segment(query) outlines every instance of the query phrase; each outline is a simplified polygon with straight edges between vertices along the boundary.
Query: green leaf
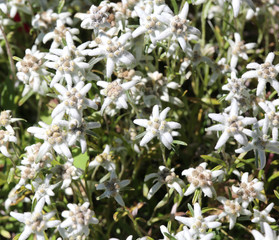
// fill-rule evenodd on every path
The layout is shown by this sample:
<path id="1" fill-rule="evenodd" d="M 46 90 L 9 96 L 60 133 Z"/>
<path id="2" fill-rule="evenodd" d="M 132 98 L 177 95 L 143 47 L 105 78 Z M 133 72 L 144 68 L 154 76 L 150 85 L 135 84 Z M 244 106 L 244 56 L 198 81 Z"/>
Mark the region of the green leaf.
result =
<path id="1" fill-rule="evenodd" d="M 14 178 L 15 169 L 13 168 L 11 168 L 8 175 L 7 182 L 9 185 L 11 183 Z"/>
<path id="2" fill-rule="evenodd" d="M 64 6 L 65 2 L 65 0 L 60 0 L 58 5 L 58 9 L 57 10 L 58 14 L 60 14 Z"/>
<path id="3" fill-rule="evenodd" d="M 192 203 L 193 205 L 197 202 L 198 198 L 201 193 L 201 189 L 196 189 L 194 195 L 193 200 L 192 198 Z"/>
<path id="4" fill-rule="evenodd" d="M 5 238 L 10 239 L 11 238 L 11 234 L 7 231 L 3 229 L 1 229 L 0 234 Z"/>
<path id="5" fill-rule="evenodd" d="M 225 167 L 226 167 L 226 163 L 222 160 L 211 156 L 205 155 L 201 155 L 201 159 L 202 157 L 205 161 L 206 160 L 216 163 Z"/>
<path id="6" fill-rule="evenodd" d="M 268 179 L 268 182 L 270 182 L 275 179 L 279 177 L 279 172 L 274 173 L 272 176 L 271 175 Z"/>
<path id="7" fill-rule="evenodd" d="M 190 210 L 192 216 L 194 216 L 194 210 L 189 202 L 187 205 L 189 210 Z"/>
<path id="8" fill-rule="evenodd" d="M 154 210 L 154 211 L 162 207 L 168 203 L 169 201 L 169 199 L 172 194 L 174 189 L 172 187 L 169 191 L 169 193 L 166 193 L 164 197 L 156 206 Z"/>
<path id="9" fill-rule="evenodd" d="M 279 200 L 279 195 L 278 191 L 274 190 L 275 197 L 276 196 Z"/>
<path id="10" fill-rule="evenodd" d="M 26 95 L 22 97 L 18 103 L 19 106 L 21 106 L 32 96 L 34 92 L 33 91 L 29 91 Z"/>
<path id="11" fill-rule="evenodd" d="M 22 233 L 18 234 L 12 239 L 14 240 L 18 240 L 21 234 Z"/>
<path id="12" fill-rule="evenodd" d="M 13 60 L 18 61 L 22 61 L 22 59 L 16 56 L 13 56 Z"/>
<path id="13" fill-rule="evenodd" d="M 86 151 L 83 155 L 82 153 L 77 154 L 77 150 L 79 149 L 75 149 L 73 150 L 74 160 L 74 166 L 83 170 L 84 171 L 86 167 L 87 163 L 88 159 L 89 161 L 89 157 Z"/>
<path id="14" fill-rule="evenodd" d="M 169 234 L 170 233 L 165 232 L 164 231 L 164 235 L 170 240 L 175 240 L 177 239 Z"/>
<path id="15" fill-rule="evenodd" d="M 177 15 L 178 13 L 178 8 L 177 1 L 175 0 L 171 0 L 172 5 L 174 10 L 174 14 Z"/>
<path id="16" fill-rule="evenodd" d="M 173 144 L 181 145 L 186 146 L 188 146 L 186 145 L 188 144 L 183 141 L 177 140 L 173 140 Z"/>

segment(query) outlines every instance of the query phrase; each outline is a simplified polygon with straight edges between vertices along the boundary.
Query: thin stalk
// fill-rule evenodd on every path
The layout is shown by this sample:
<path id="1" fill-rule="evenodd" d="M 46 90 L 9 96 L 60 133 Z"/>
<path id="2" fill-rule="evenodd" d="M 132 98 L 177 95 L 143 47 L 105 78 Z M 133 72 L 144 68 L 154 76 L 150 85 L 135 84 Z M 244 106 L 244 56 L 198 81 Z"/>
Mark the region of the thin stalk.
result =
<path id="1" fill-rule="evenodd" d="M 6 47 L 8 58 L 10 63 L 10 67 L 12 72 L 14 82 L 16 79 L 16 71 L 15 66 L 13 60 L 12 51 L 11 53 L 11 48 L 7 39 L 7 37 L 4 31 L 2 24 L 0 24 L 0 30 L 2 34 L 5 41 L 5 45 Z"/>

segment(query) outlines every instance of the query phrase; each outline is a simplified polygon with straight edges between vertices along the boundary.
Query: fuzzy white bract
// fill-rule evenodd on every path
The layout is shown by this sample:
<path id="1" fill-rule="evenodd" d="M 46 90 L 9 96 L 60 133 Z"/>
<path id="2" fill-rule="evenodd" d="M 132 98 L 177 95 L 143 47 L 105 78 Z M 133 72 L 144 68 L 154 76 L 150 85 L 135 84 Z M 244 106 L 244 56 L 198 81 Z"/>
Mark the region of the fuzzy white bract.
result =
<path id="1" fill-rule="evenodd" d="M 140 143 L 140 146 L 144 146 L 155 137 L 156 137 L 164 144 L 165 148 L 166 146 L 169 150 L 173 141 L 173 136 L 177 136 L 178 132 L 171 130 L 181 128 L 180 124 L 176 122 L 168 122 L 165 120 L 170 109 L 169 107 L 165 108 L 160 114 L 159 110 L 159 106 L 155 104 L 152 111 L 152 115 L 150 116 L 150 120 L 144 119 L 135 119 L 133 122 L 138 125 L 143 127 L 147 129 L 144 136 Z"/>
<path id="2" fill-rule="evenodd" d="M 10 213 L 12 217 L 25 224 L 24 230 L 18 239 L 21 240 L 25 240 L 32 234 L 34 234 L 38 240 L 43 240 L 45 239 L 44 234 L 44 230 L 48 229 L 46 228 L 51 228 L 56 227 L 60 224 L 60 220 L 50 220 L 56 213 L 55 211 L 46 213 L 47 214 L 42 214 L 42 212 L 45 202 L 45 198 L 41 198 L 37 203 L 32 213 L 30 212 L 21 213 L 13 212 Z"/>

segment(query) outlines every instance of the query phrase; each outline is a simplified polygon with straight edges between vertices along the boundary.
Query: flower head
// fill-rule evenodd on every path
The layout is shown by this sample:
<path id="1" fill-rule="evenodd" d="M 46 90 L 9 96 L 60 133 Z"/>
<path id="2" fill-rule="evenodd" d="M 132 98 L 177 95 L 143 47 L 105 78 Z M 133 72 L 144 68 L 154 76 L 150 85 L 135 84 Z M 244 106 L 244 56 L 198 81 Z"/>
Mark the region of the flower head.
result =
<path id="1" fill-rule="evenodd" d="M 164 109 L 160 114 L 159 111 L 159 106 L 155 104 L 152 111 L 152 115 L 150 116 L 150 120 L 144 119 L 136 119 L 135 118 L 134 123 L 138 125 L 146 128 L 146 133 L 140 143 L 140 146 L 144 146 L 156 136 L 164 145 L 166 147 L 169 149 L 171 148 L 171 144 L 173 141 L 173 137 L 171 136 L 176 136 L 179 134 L 175 131 L 171 130 L 176 129 L 182 128 L 180 124 L 176 122 L 168 122 L 165 120 L 168 112 L 169 112 L 170 108 L 168 107 Z"/>
<path id="2" fill-rule="evenodd" d="M 58 226 L 60 222 L 59 220 L 49 220 L 55 215 L 55 211 L 44 214 L 42 214 L 42 212 L 45 202 L 45 198 L 41 198 L 37 203 L 32 213 L 30 212 L 21 213 L 13 212 L 10 213 L 12 217 L 25 224 L 24 230 L 23 231 L 19 238 L 19 240 L 26 240 L 32 233 L 36 235 L 37 239 L 41 239 L 39 240 L 45 239 L 44 236 L 44 230 Z"/>
<path id="3" fill-rule="evenodd" d="M 201 188 L 201 189 L 205 195 L 209 197 L 213 197 L 213 193 L 217 194 L 216 193 L 213 187 L 213 182 L 217 180 L 217 178 L 224 174 L 224 171 L 222 170 L 211 171 L 206 169 L 207 163 L 206 162 L 202 163 L 197 167 L 195 168 L 190 168 L 183 171 L 182 174 L 186 176 L 188 181 L 189 183 L 190 181 L 190 185 L 184 195 L 187 196 L 193 193 L 196 189 Z"/>

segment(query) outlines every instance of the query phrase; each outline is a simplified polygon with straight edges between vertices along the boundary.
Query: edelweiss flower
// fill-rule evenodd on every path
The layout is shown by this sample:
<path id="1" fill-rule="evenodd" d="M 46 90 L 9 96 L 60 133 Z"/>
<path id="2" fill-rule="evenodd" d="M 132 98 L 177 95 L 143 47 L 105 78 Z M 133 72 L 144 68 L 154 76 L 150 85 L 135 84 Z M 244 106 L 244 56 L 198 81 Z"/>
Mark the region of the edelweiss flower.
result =
<path id="1" fill-rule="evenodd" d="M 279 100 L 277 99 L 271 102 L 269 101 L 262 102 L 259 102 L 260 107 L 265 111 L 265 118 L 259 121 L 259 126 L 263 126 L 263 129 L 267 129 L 271 128 L 272 132 L 272 140 L 277 142 L 278 138 L 279 119 L 279 111 L 276 110 L 276 106 L 277 108 L 279 104 Z"/>
<path id="2" fill-rule="evenodd" d="M 265 236 L 260 233 L 260 232 L 256 230 L 252 230 L 252 235 L 253 235 L 255 240 L 279 240 L 279 236 L 277 236 L 276 231 L 273 231 L 269 225 L 268 223 L 263 223 L 264 228 Z"/>
<path id="3" fill-rule="evenodd" d="M 60 183 L 53 184 L 55 185 L 50 185 L 50 181 L 52 177 L 52 174 L 48 174 L 43 181 L 41 178 L 37 178 L 33 181 L 32 182 L 33 188 L 34 186 L 35 194 L 32 200 L 33 203 L 35 199 L 38 201 L 43 198 L 48 205 L 50 205 L 51 204 L 50 197 L 55 195 L 53 191 L 52 190 L 57 187 L 57 185 Z M 33 189 L 31 185 L 29 184 L 25 186 L 27 187 L 26 188 L 32 191 Z"/>
<path id="4" fill-rule="evenodd" d="M 83 173 L 81 169 L 75 167 L 72 163 L 69 161 L 62 165 L 56 165 L 52 170 L 52 172 L 56 174 L 57 179 L 60 180 L 60 178 L 63 182 L 62 183 L 61 189 L 66 189 L 71 184 L 72 180 L 76 180 L 79 179 L 82 174 Z"/>
<path id="5" fill-rule="evenodd" d="M 274 205 L 274 203 L 270 203 L 264 210 L 260 211 L 254 208 L 253 207 L 254 212 L 253 215 L 253 219 L 251 219 L 251 222 L 256 223 L 260 223 L 261 229 L 262 232 L 264 228 L 264 223 L 273 223 L 277 221 L 273 218 L 269 216 L 270 211 L 273 209 Z"/>
<path id="6" fill-rule="evenodd" d="M 50 40 L 53 39 L 53 41 L 50 47 L 50 49 L 56 49 L 60 46 L 61 46 L 63 42 L 63 41 L 61 40 L 66 39 L 66 33 L 68 32 L 76 42 L 77 41 L 80 40 L 75 35 L 79 34 L 79 29 L 75 28 L 66 27 L 63 22 L 59 18 L 56 22 L 56 27 L 53 32 L 48 32 L 43 38 L 43 42 L 44 44 Z"/>
<path id="7" fill-rule="evenodd" d="M 110 78 L 113 72 L 115 65 L 117 64 L 131 65 L 135 60 L 134 56 L 129 52 L 125 49 L 127 45 L 129 38 L 131 38 L 131 33 L 129 32 L 122 34 L 119 38 L 115 36 L 116 37 L 111 38 L 107 33 L 101 32 L 97 38 L 92 42 L 91 46 L 95 47 L 96 46 L 97 47 L 92 50 L 88 50 L 88 55 L 91 56 L 102 56 L 102 57 L 107 59 L 106 68 L 106 74 L 107 78 Z"/>
<path id="8" fill-rule="evenodd" d="M 35 234 L 37 240 L 43 240 L 45 239 L 44 235 L 44 231 L 48 228 L 53 228 L 59 225 L 61 221 L 57 220 L 49 220 L 56 214 L 55 211 L 44 214 L 42 214 L 42 212 L 45 202 L 44 197 L 37 202 L 33 212 L 27 212 L 23 213 L 11 212 L 10 215 L 19 221 L 25 224 L 24 230 L 18 239 L 19 240 L 26 240 L 31 234 Z"/>
<path id="9" fill-rule="evenodd" d="M 92 5 L 89 10 L 88 13 L 78 13 L 74 16 L 81 19 L 82 20 L 81 25 L 82 28 L 87 29 L 93 29 L 95 33 L 96 34 L 100 28 L 110 27 L 108 20 L 109 15 L 108 8 L 107 6 L 100 6 L 96 7 L 95 5 Z"/>
<path id="10" fill-rule="evenodd" d="M 250 173 L 246 172 L 242 175 L 241 179 L 241 183 L 239 187 L 237 187 L 233 185 L 232 188 L 233 192 L 238 195 L 239 198 L 242 203 L 243 208 L 247 208 L 249 204 L 249 202 L 253 201 L 254 199 L 258 199 L 263 202 L 266 201 L 266 197 L 260 192 L 264 189 L 264 184 L 263 182 L 259 182 L 256 178 L 251 181 L 248 181 L 249 174 Z"/>
<path id="11" fill-rule="evenodd" d="M 238 57 L 240 57 L 247 61 L 248 59 L 247 50 L 249 50 L 255 47 L 256 45 L 256 43 L 250 43 L 244 44 L 244 41 L 241 41 L 241 38 L 239 33 L 234 33 L 235 42 L 230 39 L 228 40 L 231 47 L 232 58 L 231 59 L 230 65 L 232 69 L 235 69 L 237 65 L 238 59 Z"/>
<path id="12" fill-rule="evenodd" d="M 44 59 L 45 53 L 43 53 L 37 50 L 37 46 L 35 44 L 30 51 L 30 49 L 26 49 L 24 58 L 21 61 L 17 62 L 16 66 L 18 71 L 17 74 L 18 79 L 26 85 L 22 94 L 24 96 L 31 90 L 38 93 L 43 95 L 44 94 L 48 91 L 48 88 L 47 83 L 42 76 L 44 76 L 48 74 L 48 73 L 44 65 Z"/>
<path id="13" fill-rule="evenodd" d="M 168 25 L 168 28 L 161 33 L 156 37 L 156 41 L 159 41 L 165 39 L 170 36 L 172 40 L 176 40 L 179 42 L 180 46 L 185 53 L 189 51 L 193 51 L 188 41 L 191 40 L 198 40 L 199 37 L 201 33 L 200 32 L 197 28 L 189 26 L 189 20 L 187 20 L 187 17 L 189 8 L 189 4 L 186 2 L 183 7 L 181 11 L 178 15 L 174 16 L 171 14 L 167 13 L 163 13 L 161 14 L 165 16 L 161 20 L 166 22 L 163 22 Z"/>
<path id="14" fill-rule="evenodd" d="M 98 107 L 95 102 L 85 97 L 85 96 L 91 88 L 92 84 L 90 83 L 89 83 L 84 86 L 85 82 L 81 81 L 76 84 L 76 86 L 66 89 L 65 87 L 58 83 L 54 84 L 55 89 L 62 95 L 58 95 L 59 100 L 60 98 L 61 103 L 56 106 L 51 115 L 54 121 L 57 120 L 61 120 L 66 112 L 69 116 L 71 120 L 75 119 L 76 120 L 80 122 L 81 122 L 82 116 L 82 111 L 88 107 L 92 108 L 96 110 Z"/>
<path id="15" fill-rule="evenodd" d="M 139 22 L 140 22 L 140 26 L 132 33 L 132 37 L 135 38 L 139 36 L 144 33 L 148 33 L 148 35 L 153 45 L 155 45 L 156 41 L 157 38 L 162 31 L 166 29 L 166 27 L 165 22 L 169 22 L 166 18 L 162 13 L 164 10 L 165 6 L 161 4 L 161 6 L 154 8 L 155 9 L 144 6 L 144 9 L 138 6 L 135 6 L 134 10 L 135 10 L 140 19 Z"/>
<path id="16" fill-rule="evenodd" d="M 219 76 L 223 76 L 227 73 L 232 72 L 232 70 L 228 64 L 227 65 L 227 60 L 225 58 L 221 58 L 218 62 L 213 64 L 212 67 L 212 74 L 209 81 L 208 85 L 210 86 L 215 83 Z"/>
<path id="17" fill-rule="evenodd" d="M 69 209 L 62 212 L 62 217 L 67 218 L 60 224 L 59 229 L 60 232 L 63 238 L 72 238 L 77 237 L 83 235 L 88 236 L 89 234 L 89 224 L 98 224 L 99 222 L 97 218 L 93 217 L 94 213 L 94 211 L 90 210 L 89 207 L 89 202 L 86 202 L 81 205 L 73 204 L 70 203 L 66 205 Z"/>
<path id="18" fill-rule="evenodd" d="M 117 177 L 115 172 L 114 171 L 110 172 L 110 180 L 103 183 L 98 184 L 96 188 L 98 190 L 105 190 L 105 191 L 101 196 L 96 199 L 99 200 L 106 197 L 108 198 L 113 197 L 118 203 L 119 204 L 124 207 L 125 205 L 125 204 L 120 194 L 119 193 L 123 187 L 127 186 L 130 182 L 130 180 L 124 180 L 120 181 Z"/>
<path id="19" fill-rule="evenodd" d="M 263 128 L 261 131 L 256 124 L 256 128 L 251 134 L 252 140 L 253 141 L 240 148 L 235 150 L 236 153 L 242 153 L 247 152 L 253 149 L 255 153 L 255 155 L 258 155 L 260 159 L 260 169 L 263 169 L 266 163 L 266 159 L 265 150 L 269 150 L 279 154 L 279 142 L 275 141 L 268 140 L 267 132 L 268 128 Z"/>
<path id="20" fill-rule="evenodd" d="M 233 99 L 232 103 L 231 104 L 231 109 L 229 115 L 227 113 L 219 114 L 210 113 L 208 116 L 212 119 L 221 123 L 210 127 L 205 130 L 208 131 L 223 131 L 214 149 L 218 149 L 226 143 L 230 136 L 233 136 L 235 140 L 239 142 L 241 144 L 246 145 L 248 142 L 246 135 L 250 136 L 252 131 L 243 127 L 252 124 L 258 121 L 257 120 L 256 118 L 238 116 L 238 106 L 237 101 Z"/>
<path id="21" fill-rule="evenodd" d="M 191 240 L 195 239 L 206 240 L 210 240 L 214 237 L 214 233 L 212 233 L 204 234 L 204 235 L 197 238 L 195 234 L 191 233 L 187 227 L 185 226 L 183 226 L 183 230 L 179 232 L 175 235 L 175 238 L 178 240 Z M 166 240 L 169 240 L 167 237 Z"/>
<path id="22" fill-rule="evenodd" d="M 170 108 L 168 107 L 164 109 L 160 114 L 159 111 L 159 106 L 155 104 L 152 111 L 152 115 L 150 116 L 150 120 L 144 119 L 135 119 L 133 122 L 138 125 L 146 128 L 146 133 L 140 143 L 140 146 L 144 146 L 156 136 L 164 145 L 166 147 L 169 149 L 171 148 L 171 144 L 173 141 L 173 137 L 171 136 L 177 136 L 178 132 L 171 130 L 181 128 L 181 124 L 174 122 L 168 122 L 165 120 L 168 112 L 169 112 Z"/>
<path id="23" fill-rule="evenodd" d="M 272 64 L 273 60 L 274 60 L 275 54 L 272 52 L 268 54 L 266 58 L 265 63 L 261 64 L 255 63 L 256 62 L 250 63 L 247 66 L 248 69 L 255 69 L 242 74 L 242 78 L 246 79 L 251 78 L 258 78 L 258 83 L 256 95 L 259 96 L 264 93 L 266 83 L 270 83 L 273 88 L 279 93 L 279 83 L 277 79 L 276 81 L 276 76 L 278 75 L 279 69 L 279 64 L 275 65 Z"/>
<path id="24" fill-rule="evenodd" d="M 128 107 L 126 100 L 127 102 L 127 96 L 125 91 L 126 91 L 133 87 L 138 81 L 134 80 L 127 82 L 121 84 L 121 79 L 117 79 L 112 82 L 100 81 L 97 82 L 97 85 L 102 87 L 103 89 L 99 92 L 103 95 L 106 96 L 106 97 L 100 111 L 102 115 L 104 111 L 111 103 L 115 103 L 117 109 L 121 109 L 122 108 L 127 109 Z"/>
<path id="25" fill-rule="evenodd" d="M 157 178 L 152 182 L 157 181 L 150 189 L 147 196 L 147 199 L 149 199 L 160 189 L 162 185 L 166 184 L 169 188 L 174 188 L 179 194 L 181 197 L 183 194 L 182 187 L 179 185 L 183 183 L 183 181 L 177 177 L 174 171 L 174 168 L 170 169 L 169 169 L 164 166 L 159 166 L 159 170 L 158 173 L 152 173 L 145 176 L 144 180 L 145 182 L 153 178 Z"/>
<path id="26" fill-rule="evenodd" d="M 24 120 L 20 118 L 12 118 L 11 111 L 12 110 L 5 110 L 7 111 L 2 111 L 0 114 L 0 127 L 4 127 L 7 131 L 13 135 L 15 134 L 13 127 L 12 128 L 11 123 L 13 123 L 20 120 Z"/>
<path id="27" fill-rule="evenodd" d="M 225 100 L 229 101 L 233 99 L 237 99 L 235 100 L 240 101 L 243 99 L 250 98 L 249 89 L 246 87 L 245 82 L 246 80 L 242 78 L 237 78 L 236 74 L 235 72 L 231 72 L 231 78 L 228 78 L 228 83 L 222 86 L 222 90 L 229 91 L 229 93 L 226 97 Z"/>
<path id="28" fill-rule="evenodd" d="M 17 143 L 15 142 L 17 142 L 17 138 L 16 138 L 13 133 L 12 135 L 9 131 L 0 130 L 0 151 L 4 156 L 9 157 L 11 156 L 8 151 L 7 146 L 8 148 L 8 143 L 11 142 Z"/>
<path id="29" fill-rule="evenodd" d="M 85 153 L 87 149 L 87 145 L 86 141 L 85 134 L 93 134 L 91 130 L 91 129 L 100 128 L 101 126 L 101 124 L 97 122 L 87 122 L 82 118 L 80 122 L 78 120 L 74 119 L 69 121 L 65 121 L 65 127 L 67 124 L 68 129 L 68 133 L 67 137 L 69 146 L 73 146 L 78 141 L 80 142 L 81 152 L 84 153 Z"/>
<path id="30" fill-rule="evenodd" d="M 221 202 L 224 206 L 224 211 L 220 214 L 219 215 L 219 219 L 221 219 L 226 216 L 230 217 L 229 218 L 230 223 L 229 224 L 229 229 L 231 230 L 234 226 L 236 222 L 237 217 L 238 217 L 241 215 L 245 215 L 250 216 L 252 213 L 248 210 L 242 206 L 240 204 L 240 199 L 230 200 L 229 200 L 224 197 L 217 197 L 217 200 Z"/>
<path id="31" fill-rule="evenodd" d="M 212 197 L 214 193 L 216 195 L 215 189 L 213 187 L 213 182 L 217 180 L 217 178 L 224 174 L 224 170 L 217 170 L 213 171 L 209 170 L 206 169 L 207 163 L 205 162 L 200 164 L 197 168 L 190 168 L 182 172 L 182 175 L 186 175 L 188 182 L 190 182 L 190 185 L 184 195 L 187 196 L 193 193 L 196 189 L 201 188 L 201 189 L 205 195 L 205 196 Z"/>
<path id="32" fill-rule="evenodd" d="M 115 163 L 112 162 L 112 155 L 110 153 L 110 146 L 108 145 L 106 145 L 104 151 L 100 154 L 95 157 L 93 161 L 89 163 L 89 169 L 96 168 L 94 167 L 100 166 L 104 167 L 106 170 L 110 171 L 110 172 L 115 170 L 116 168 Z"/>
<path id="33" fill-rule="evenodd" d="M 64 77 L 66 81 L 69 89 L 71 87 L 73 82 L 76 84 L 82 80 L 85 73 L 85 69 L 87 69 L 91 66 L 85 62 L 84 63 L 85 59 L 84 55 L 86 52 L 85 48 L 88 46 L 88 42 L 82 44 L 76 48 L 73 43 L 71 35 L 67 31 L 66 35 L 66 39 L 67 45 L 62 49 L 55 49 L 57 48 L 50 49 L 50 53 L 45 56 L 45 59 L 49 60 L 44 65 L 48 67 L 56 70 L 55 76 L 53 78 L 50 84 L 50 87 L 53 87 L 55 83 L 60 82 Z"/>
<path id="34" fill-rule="evenodd" d="M 48 125 L 41 121 L 38 124 L 42 127 L 30 127 L 26 130 L 30 133 L 34 134 L 34 136 L 40 139 L 44 140 L 44 142 L 40 149 L 37 158 L 36 162 L 37 161 L 47 152 L 52 148 L 59 154 L 61 155 L 65 155 L 66 157 L 71 159 L 72 155 L 69 149 L 67 140 L 66 139 L 66 135 L 67 135 L 59 125 L 59 124 L 52 123 L 51 125 Z"/>
<path id="35" fill-rule="evenodd" d="M 194 205 L 194 216 L 192 217 L 186 217 L 176 216 L 175 219 L 182 223 L 190 228 L 189 232 L 196 237 L 203 237 L 206 235 L 206 231 L 209 229 L 216 228 L 222 225 L 221 224 L 220 222 L 213 221 L 219 216 L 215 215 L 212 215 L 204 218 L 202 215 L 200 204 L 196 203 Z"/>
<path id="36" fill-rule="evenodd" d="M 26 155 L 21 162 L 22 165 L 18 166 L 17 168 L 21 170 L 21 178 L 19 182 L 17 184 L 15 188 L 19 189 L 21 186 L 25 185 L 26 181 L 30 179 L 34 179 L 34 178 L 37 174 L 39 172 L 45 167 L 51 167 L 50 161 L 51 162 L 53 158 L 53 156 L 49 152 L 45 153 L 42 157 L 37 163 L 36 161 L 39 151 L 42 144 L 38 143 L 33 145 L 25 147 Z"/>

